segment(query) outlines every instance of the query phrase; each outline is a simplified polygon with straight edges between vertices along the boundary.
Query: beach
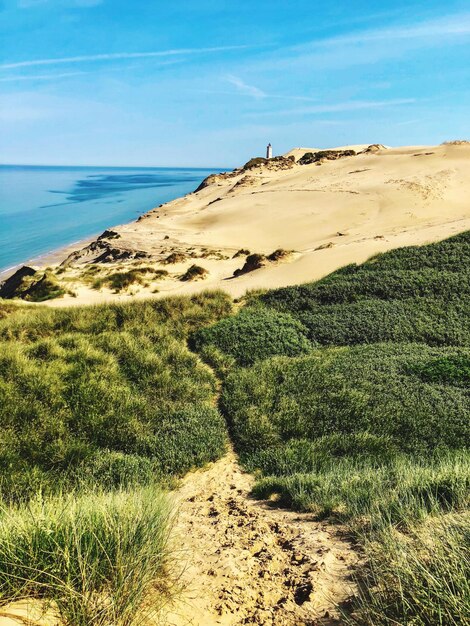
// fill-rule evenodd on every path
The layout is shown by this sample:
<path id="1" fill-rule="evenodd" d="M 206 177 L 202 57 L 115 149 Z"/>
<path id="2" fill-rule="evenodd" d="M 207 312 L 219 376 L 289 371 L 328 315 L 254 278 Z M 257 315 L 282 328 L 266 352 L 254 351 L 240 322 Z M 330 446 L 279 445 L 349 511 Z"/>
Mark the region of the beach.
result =
<path id="1" fill-rule="evenodd" d="M 0 224 L 0 279 L 14 272 L 20 264 L 30 264 L 41 267 L 56 263 L 74 249 L 85 245 L 98 236 L 110 224 L 125 223 L 136 218 L 154 205 L 168 201 L 192 190 L 213 169 L 177 168 L 137 168 L 60 166 L 0 166 Z"/>
<path id="2" fill-rule="evenodd" d="M 360 263 L 374 255 L 400 246 L 421 245 L 439 240 L 470 228 L 470 211 L 468 207 L 470 145 L 411 146 L 396 148 L 365 144 L 336 148 L 337 156 L 302 164 L 301 157 L 319 149 L 297 148 L 280 158 L 245 166 L 230 172 L 209 176 L 198 190 L 159 206 L 140 216 L 137 220 L 117 227 L 109 225 L 109 234 L 80 246 L 70 256 L 71 248 L 48 259 L 47 264 L 54 266 L 70 293 L 46 303 L 52 307 L 196 293 L 208 289 L 222 289 L 237 299 L 250 290 L 273 288 L 316 280 L 349 263 Z M 111 288 L 104 279 L 105 274 L 121 273 L 144 266 L 147 276 L 124 289 Z M 243 269 L 249 254 L 260 255 L 259 267 Z M 202 269 L 195 279 L 181 280 L 192 265 Z M 91 266 L 96 276 L 103 276 L 100 288 L 90 279 Z M 149 269 L 157 271 L 155 279 Z"/>

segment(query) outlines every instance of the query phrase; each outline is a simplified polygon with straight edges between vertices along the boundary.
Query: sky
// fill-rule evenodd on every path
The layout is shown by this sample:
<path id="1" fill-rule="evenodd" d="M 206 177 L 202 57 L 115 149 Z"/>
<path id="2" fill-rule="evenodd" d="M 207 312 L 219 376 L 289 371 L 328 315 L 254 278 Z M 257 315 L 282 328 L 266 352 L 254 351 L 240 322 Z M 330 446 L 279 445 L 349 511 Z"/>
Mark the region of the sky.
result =
<path id="1" fill-rule="evenodd" d="M 374 3 L 369 0 L 171 0 L 0 0 L 0 163 L 22 164 L 233 167 L 264 153 L 268 141 L 277 155 L 297 146 L 322 148 L 359 143 L 382 143 L 388 145 L 430 145 L 453 139 L 470 139 L 470 4 L 468 0 L 383 0 Z"/>

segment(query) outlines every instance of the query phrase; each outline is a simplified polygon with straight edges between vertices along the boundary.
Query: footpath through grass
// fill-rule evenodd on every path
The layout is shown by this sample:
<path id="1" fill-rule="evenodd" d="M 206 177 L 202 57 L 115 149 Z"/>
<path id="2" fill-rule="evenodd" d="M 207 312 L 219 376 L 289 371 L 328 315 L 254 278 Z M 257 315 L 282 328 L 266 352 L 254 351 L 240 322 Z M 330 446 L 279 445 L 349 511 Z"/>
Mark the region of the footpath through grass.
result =
<path id="1" fill-rule="evenodd" d="M 0 604 L 25 596 L 51 601 L 65 625 L 132 626 L 142 621 L 144 609 L 165 599 L 171 579 L 171 556 L 167 548 L 172 516 L 162 490 L 187 471 L 220 457 L 226 449 L 227 428 L 244 465 L 256 475 L 255 495 L 346 523 L 366 553 L 360 596 L 344 621 L 369 626 L 462 626 L 470 623 L 470 571 L 468 502 L 470 479 L 470 232 L 436 244 L 395 250 L 357 266 L 348 266 L 316 283 L 250 295 L 235 315 L 229 297 L 219 292 L 184 298 L 61 309 L 0 303 Z"/>
<path id="2" fill-rule="evenodd" d="M 189 342 L 224 380 L 220 403 L 242 462 L 259 477 L 253 493 L 323 517 L 331 516 L 346 523 L 361 542 L 368 559 L 363 573 L 366 589 L 346 620 L 358 624 L 397 626 L 461 625 L 470 623 L 470 520 L 468 516 L 470 473 L 468 446 L 470 439 L 470 232 L 436 244 L 400 249 L 376 257 L 361 266 L 350 265 L 315 283 L 251 295 L 241 313 L 194 332 Z"/>

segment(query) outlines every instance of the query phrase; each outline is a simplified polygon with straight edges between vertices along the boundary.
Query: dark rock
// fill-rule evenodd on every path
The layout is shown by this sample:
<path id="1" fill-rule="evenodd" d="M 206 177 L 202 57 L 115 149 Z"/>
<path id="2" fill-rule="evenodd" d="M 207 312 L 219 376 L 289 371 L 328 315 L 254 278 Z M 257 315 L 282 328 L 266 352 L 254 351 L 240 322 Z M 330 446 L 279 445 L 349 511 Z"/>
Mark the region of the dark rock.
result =
<path id="1" fill-rule="evenodd" d="M 22 266 L 11 276 L 0 284 L 0 297 L 7 299 L 13 298 L 18 296 L 22 290 L 21 287 L 25 278 L 30 278 L 36 274 L 36 270 L 28 266 Z"/>
<path id="2" fill-rule="evenodd" d="M 249 255 L 246 259 L 244 266 L 242 268 L 235 270 L 233 276 L 236 277 L 250 272 L 260 268 L 266 265 L 267 260 L 265 256 L 261 254 L 254 253 Z"/>
<path id="3" fill-rule="evenodd" d="M 323 150 L 325 151 L 309 152 L 306 153 L 299 159 L 298 163 L 301 165 L 306 165 L 314 163 L 318 163 L 327 160 L 335 160 L 337 159 L 356 155 L 356 152 L 353 150 Z"/>

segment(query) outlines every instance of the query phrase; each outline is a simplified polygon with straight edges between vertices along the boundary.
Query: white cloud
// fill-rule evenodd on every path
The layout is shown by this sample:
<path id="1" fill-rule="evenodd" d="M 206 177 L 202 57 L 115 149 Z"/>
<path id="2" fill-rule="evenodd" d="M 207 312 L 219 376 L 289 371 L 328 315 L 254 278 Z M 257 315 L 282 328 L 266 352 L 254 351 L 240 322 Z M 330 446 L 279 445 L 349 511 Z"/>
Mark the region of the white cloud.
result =
<path id="1" fill-rule="evenodd" d="M 81 75 L 87 74 L 87 72 L 83 72 L 69 72 L 57 74 L 30 75 L 21 75 L 2 77 L 0 78 L 0 82 L 14 82 L 18 81 L 39 80 L 52 80 L 59 79 Z"/>
<path id="2" fill-rule="evenodd" d="M 182 49 L 173 49 L 161 51 L 141 52 L 128 52 L 110 53 L 69 57 L 29 60 L 17 62 L 5 63 L 0 65 L 0 69 L 12 69 L 22 67 L 45 66 L 50 65 L 89 62 L 144 58 L 160 57 L 198 54 L 223 52 L 243 49 L 249 46 L 222 46 L 220 47 L 194 48 Z"/>
<path id="3" fill-rule="evenodd" d="M 258 99 L 260 98 L 264 98 L 268 95 L 266 93 L 257 87 L 246 83 L 240 78 L 236 76 L 232 75 L 226 75 L 225 80 L 236 87 L 238 91 L 246 95 L 248 95 Z"/>
<path id="4" fill-rule="evenodd" d="M 414 104 L 417 100 L 411 99 L 394 99 L 378 101 L 348 101 L 331 103 L 295 109 L 249 114 L 250 116 L 281 115 L 309 115 L 340 112 L 372 109 L 399 106 L 409 104 Z"/>

